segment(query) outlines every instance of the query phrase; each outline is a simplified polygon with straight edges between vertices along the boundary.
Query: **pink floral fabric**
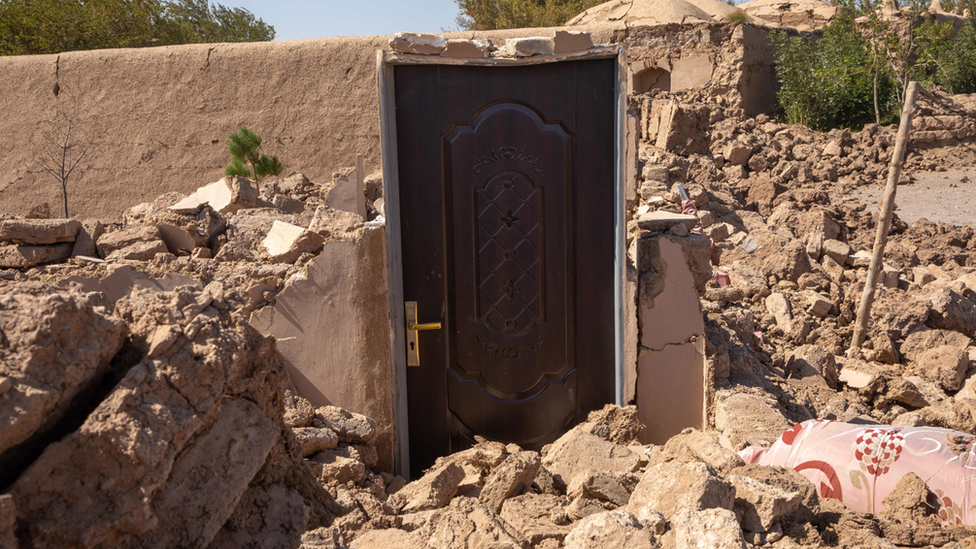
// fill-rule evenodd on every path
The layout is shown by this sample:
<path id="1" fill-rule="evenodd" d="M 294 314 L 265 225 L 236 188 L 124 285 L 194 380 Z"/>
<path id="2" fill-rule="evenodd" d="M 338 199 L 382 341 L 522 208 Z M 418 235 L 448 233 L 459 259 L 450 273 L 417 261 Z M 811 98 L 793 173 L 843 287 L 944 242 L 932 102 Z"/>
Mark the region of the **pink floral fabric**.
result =
<path id="1" fill-rule="evenodd" d="M 750 447 L 739 453 L 746 462 L 792 468 L 811 480 L 820 496 L 842 500 L 852 511 L 876 513 L 883 510 L 883 500 L 906 473 L 913 472 L 925 481 L 930 490 L 929 501 L 938 512 L 943 521 L 952 524 L 976 525 L 976 454 L 973 447 L 976 439 L 973 435 L 952 430 L 928 427 L 901 427 L 851 424 L 818 419 L 801 423 L 786 431 L 770 448 Z"/>

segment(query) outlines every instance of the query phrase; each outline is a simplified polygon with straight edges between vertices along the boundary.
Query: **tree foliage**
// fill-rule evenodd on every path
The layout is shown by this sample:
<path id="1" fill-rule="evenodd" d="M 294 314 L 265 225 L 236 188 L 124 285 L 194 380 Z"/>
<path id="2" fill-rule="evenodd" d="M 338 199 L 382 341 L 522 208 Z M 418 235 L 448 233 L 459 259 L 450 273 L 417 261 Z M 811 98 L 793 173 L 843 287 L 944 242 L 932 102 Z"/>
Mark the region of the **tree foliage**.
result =
<path id="1" fill-rule="evenodd" d="M 602 0 L 455 0 L 460 12 L 455 20 L 458 27 L 464 30 L 493 30 L 500 29 L 561 26 L 570 19 L 589 8 L 602 3 Z"/>
<path id="2" fill-rule="evenodd" d="M 777 74 L 781 84 L 778 96 L 788 121 L 818 129 L 860 126 L 867 122 L 894 122 L 899 116 L 905 92 L 910 81 L 941 86 L 951 93 L 976 93 L 976 27 L 970 18 L 957 30 L 950 21 L 941 22 L 926 12 L 927 0 L 908 0 L 908 9 L 897 22 L 884 14 L 882 0 L 843 0 L 847 12 L 826 26 L 819 40 L 808 40 L 778 32 L 773 35 Z"/>
<path id="3" fill-rule="evenodd" d="M 256 182 L 269 175 L 279 175 L 283 169 L 283 165 L 276 156 L 269 156 L 261 153 L 260 148 L 262 141 L 262 137 L 243 126 L 237 132 L 229 136 L 228 149 L 232 157 L 232 162 L 225 170 L 225 175 L 232 176 L 246 177 Z"/>
<path id="4" fill-rule="evenodd" d="M 274 28 L 244 9 L 227 7 L 204 0 L 0 0 L 0 55 L 40 54 L 103 48 L 139 47 L 208 42 L 238 42 L 272 40 L 275 33 Z"/>

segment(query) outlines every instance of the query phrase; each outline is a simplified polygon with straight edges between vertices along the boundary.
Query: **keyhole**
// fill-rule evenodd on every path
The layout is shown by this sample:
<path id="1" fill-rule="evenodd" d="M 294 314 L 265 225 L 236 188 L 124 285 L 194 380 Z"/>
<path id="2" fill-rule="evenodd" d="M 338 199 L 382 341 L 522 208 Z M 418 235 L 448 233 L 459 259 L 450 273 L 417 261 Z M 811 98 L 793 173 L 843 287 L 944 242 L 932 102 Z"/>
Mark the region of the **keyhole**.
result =
<path id="1" fill-rule="evenodd" d="M 411 351 L 415 351 L 416 342 L 412 341 L 410 343 L 410 349 Z"/>

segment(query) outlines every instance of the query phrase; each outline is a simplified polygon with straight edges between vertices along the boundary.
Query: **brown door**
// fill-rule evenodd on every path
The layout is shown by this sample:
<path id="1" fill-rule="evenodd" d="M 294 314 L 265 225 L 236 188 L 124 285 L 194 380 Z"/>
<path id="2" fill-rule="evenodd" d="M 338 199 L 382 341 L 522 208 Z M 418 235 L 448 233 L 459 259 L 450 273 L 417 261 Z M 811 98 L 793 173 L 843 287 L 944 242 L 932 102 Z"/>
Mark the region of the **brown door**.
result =
<path id="1" fill-rule="evenodd" d="M 443 330 L 419 332 L 420 366 L 407 367 L 411 475 L 415 477 L 437 457 L 471 446 L 476 435 L 537 449 L 555 439 L 592 410 L 614 400 L 614 161 L 616 60 L 602 59 L 517 67 L 405 65 L 395 66 L 396 111 L 404 300 L 417 302 L 419 323 L 442 322 Z"/>

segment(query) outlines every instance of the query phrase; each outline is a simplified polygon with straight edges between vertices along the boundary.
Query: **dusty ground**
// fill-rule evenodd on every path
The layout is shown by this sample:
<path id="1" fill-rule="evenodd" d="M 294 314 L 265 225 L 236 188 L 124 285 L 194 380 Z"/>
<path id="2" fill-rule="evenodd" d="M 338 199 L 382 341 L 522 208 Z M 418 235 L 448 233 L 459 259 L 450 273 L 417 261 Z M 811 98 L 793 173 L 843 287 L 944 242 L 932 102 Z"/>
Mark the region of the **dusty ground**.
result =
<path id="1" fill-rule="evenodd" d="M 896 195 L 896 215 L 907 223 L 913 223 L 922 218 L 938 223 L 965 225 L 976 225 L 976 166 L 948 168 L 944 171 L 921 171 L 911 172 L 911 183 L 899 186 Z M 877 212 L 884 193 L 885 180 L 881 180 L 876 184 L 858 189 L 854 196 L 859 202 L 867 205 L 870 212 Z"/>

